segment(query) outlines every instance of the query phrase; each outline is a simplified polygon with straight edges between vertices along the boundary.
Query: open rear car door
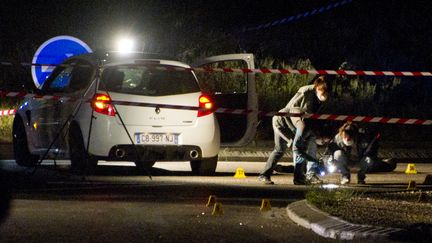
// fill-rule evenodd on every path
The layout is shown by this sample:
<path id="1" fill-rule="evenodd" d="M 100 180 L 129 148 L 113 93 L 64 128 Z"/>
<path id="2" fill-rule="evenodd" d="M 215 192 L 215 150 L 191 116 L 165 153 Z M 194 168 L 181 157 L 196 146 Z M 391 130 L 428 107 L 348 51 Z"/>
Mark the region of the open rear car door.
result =
<path id="1" fill-rule="evenodd" d="M 237 146 L 243 146 L 249 143 L 254 138 L 258 122 L 258 99 L 256 91 L 255 74 L 251 72 L 196 72 L 202 91 L 213 94 L 217 108 L 241 109 L 249 112 L 247 114 L 223 113 L 215 113 L 220 126 L 221 136 L 221 145 L 226 147 Z M 245 53 L 243 54 L 232 54 L 209 57 L 198 61 L 191 66 L 196 68 L 225 68 L 248 69 L 254 69 L 254 55 Z"/>

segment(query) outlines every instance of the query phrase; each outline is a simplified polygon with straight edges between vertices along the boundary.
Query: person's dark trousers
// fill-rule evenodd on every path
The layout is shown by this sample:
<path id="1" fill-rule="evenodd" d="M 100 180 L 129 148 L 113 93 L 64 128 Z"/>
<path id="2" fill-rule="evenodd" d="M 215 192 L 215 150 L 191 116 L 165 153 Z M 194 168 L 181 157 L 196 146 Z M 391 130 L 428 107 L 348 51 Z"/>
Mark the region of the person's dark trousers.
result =
<path id="1" fill-rule="evenodd" d="M 369 165 L 373 163 L 372 157 L 366 156 L 362 158 L 359 163 L 359 170 L 357 176 L 358 181 L 364 181 L 366 177 L 366 174 L 369 168 Z"/>

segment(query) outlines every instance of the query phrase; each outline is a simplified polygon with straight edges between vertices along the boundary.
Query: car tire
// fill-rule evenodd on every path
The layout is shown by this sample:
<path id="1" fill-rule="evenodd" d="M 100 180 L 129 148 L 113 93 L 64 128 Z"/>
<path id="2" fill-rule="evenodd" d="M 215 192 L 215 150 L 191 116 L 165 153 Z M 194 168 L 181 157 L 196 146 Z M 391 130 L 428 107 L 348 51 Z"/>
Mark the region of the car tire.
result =
<path id="1" fill-rule="evenodd" d="M 148 173 L 149 170 L 153 167 L 156 162 L 157 161 L 135 161 L 135 163 L 137 170 L 141 173 Z"/>
<path id="2" fill-rule="evenodd" d="M 71 167 L 72 171 L 80 174 L 91 171 L 96 167 L 98 160 L 94 157 L 88 154 L 86 149 L 84 143 L 83 137 L 80 129 L 76 126 L 72 126 L 69 132 L 69 149 L 70 153 Z"/>
<path id="3" fill-rule="evenodd" d="M 216 157 L 206 158 L 204 158 L 200 160 L 196 160 L 190 161 L 191 169 L 192 169 L 192 173 L 196 175 L 214 175 L 216 170 L 218 160 L 218 156 L 214 156 Z"/>
<path id="4" fill-rule="evenodd" d="M 39 157 L 39 156 L 31 154 L 28 148 L 28 142 L 26 133 L 23 121 L 19 118 L 14 121 L 13 128 L 13 141 L 14 155 L 16 163 L 21 166 L 34 166 L 38 163 Z"/>

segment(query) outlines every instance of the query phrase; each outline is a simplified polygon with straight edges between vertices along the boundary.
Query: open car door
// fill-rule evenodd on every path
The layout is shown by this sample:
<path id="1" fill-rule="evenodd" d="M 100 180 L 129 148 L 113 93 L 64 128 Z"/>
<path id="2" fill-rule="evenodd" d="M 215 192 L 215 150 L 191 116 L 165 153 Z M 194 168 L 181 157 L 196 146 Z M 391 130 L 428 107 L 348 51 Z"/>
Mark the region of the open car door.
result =
<path id="1" fill-rule="evenodd" d="M 255 73 L 231 72 L 196 72 L 202 91 L 213 94 L 217 108 L 240 109 L 250 111 L 246 114 L 215 113 L 220 126 L 222 146 L 243 146 L 249 143 L 254 138 L 258 122 L 258 99 L 256 91 L 255 77 Z M 245 53 L 243 54 L 232 54 L 209 57 L 198 61 L 191 66 L 196 68 L 227 68 L 250 69 L 254 69 L 254 55 Z"/>

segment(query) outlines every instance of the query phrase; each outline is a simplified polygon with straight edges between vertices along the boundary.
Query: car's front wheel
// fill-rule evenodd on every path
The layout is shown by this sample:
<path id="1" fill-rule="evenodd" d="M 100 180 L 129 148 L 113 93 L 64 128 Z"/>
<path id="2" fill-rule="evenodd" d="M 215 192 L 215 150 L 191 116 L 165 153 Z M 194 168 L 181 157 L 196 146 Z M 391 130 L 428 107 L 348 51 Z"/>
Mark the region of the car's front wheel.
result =
<path id="1" fill-rule="evenodd" d="M 31 154 L 28 148 L 28 142 L 26 133 L 23 121 L 19 118 L 18 118 L 14 121 L 13 128 L 13 141 L 14 155 L 16 163 L 21 166 L 33 166 L 37 164 L 39 159 L 39 156 Z"/>
<path id="2" fill-rule="evenodd" d="M 200 160 L 198 160 L 190 161 L 191 169 L 192 169 L 192 173 L 198 175 L 214 175 L 216 170 L 218 160 L 218 156 L 214 156 L 216 157 L 206 158 L 204 158 Z"/>
<path id="3" fill-rule="evenodd" d="M 88 154 L 86 149 L 84 143 L 83 137 L 80 129 L 76 126 L 72 126 L 69 132 L 69 144 L 71 164 L 71 169 L 76 172 L 79 173 L 87 172 L 92 170 L 96 167 L 98 160 L 94 157 Z"/>

